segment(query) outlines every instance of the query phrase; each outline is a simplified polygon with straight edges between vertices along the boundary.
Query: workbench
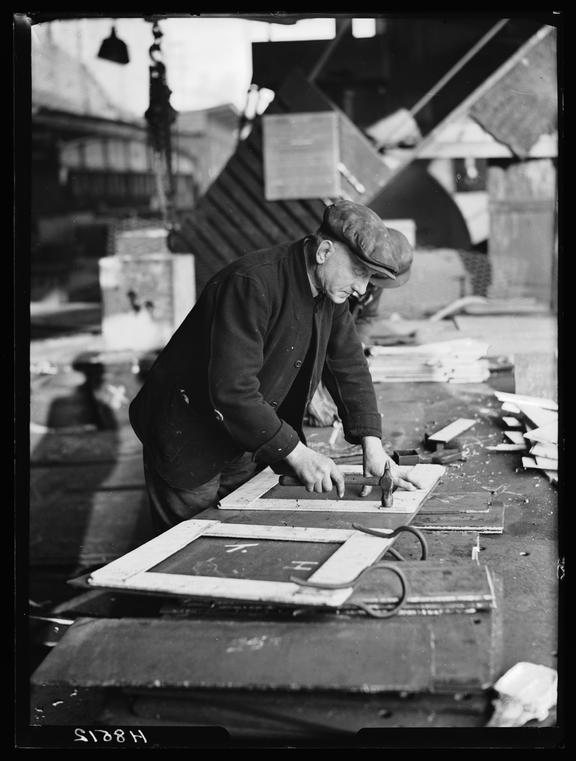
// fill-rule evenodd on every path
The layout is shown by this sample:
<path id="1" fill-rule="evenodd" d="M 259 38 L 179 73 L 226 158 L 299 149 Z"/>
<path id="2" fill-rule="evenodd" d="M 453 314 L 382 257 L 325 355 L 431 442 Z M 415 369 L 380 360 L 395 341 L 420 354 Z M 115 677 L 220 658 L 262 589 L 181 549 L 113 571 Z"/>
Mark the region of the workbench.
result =
<path id="1" fill-rule="evenodd" d="M 172 597 L 67 588 L 64 598 L 50 613 L 62 617 L 63 624 L 45 623 L 44 640 L 53 644 L 32 675 L 31 724 L 40 730 L 67 732 L 71 727 L 140 729 L 168 747 L 262 743 L 361 745 L 382 744 L 382 732 L 394 729 L 396 741 L 417 729 L 482 730 L 491 711 L 489 685 L 520 660 L 558 668 L 558 577 L 557 490 L 539 473 L 521 470 L 519 453 L 491 453 L 484 448 L 501 440 L 500 406 L 489 383 L 454 385 L 443 383 L 374 384 L 383 418 L 383 439 L 388 451 L 421 447 L 424 435 L 458 418 L 475 418 L 476 424 L 461 437 L 467 460 L 448 465 L 418 521 L 428 540 L 430 564 L 478 563 L 490 569 L 496 587 L 497 609 L 432 616 L 404 615 L 380 621 L 356 615 L 233 604 L 209 604 Z M 56 443 L 43 439 L 32 457 L 32 485 L 38 496 L 31 517 L 31 595 L 42 599 L 50 572 L 58 582 L 101 566 L 146 541 L 151 535 L 136 445 L 127 430 L 119 430 L 89 454 L 81 441 L 67 440 L 67 467 Z M 473 507 L 468 520 L 446 529 L 441 507 L 450 510 L 463 498 Z M 251 513 L 213 509 L 196 517 L 235 523 L 257 520 Z M 308 445 L 322 449 L 334 431 L 328 428 L 307 428 Z M 541 733 L 554 728 L 556 717 L 532 728 L 534 742 L 547 742 Z M 403 537 L 396 545 L 408 561 L 416 559 L 414 543 Z M 492 385 L 513 392 L 511 376 L 499 374 Z M 364 514 L 361 522 L 374 526 L 387 525 L 385 516 Z M 345 513 L 329 516 L 332 528 L 350 527 Z M 483 729 L 486 746 L 493 742 L 492 732 Z M 315 526 L 327 513 L 311 513 Z M 66 476 L 67 494 L 56 484 Z"/>

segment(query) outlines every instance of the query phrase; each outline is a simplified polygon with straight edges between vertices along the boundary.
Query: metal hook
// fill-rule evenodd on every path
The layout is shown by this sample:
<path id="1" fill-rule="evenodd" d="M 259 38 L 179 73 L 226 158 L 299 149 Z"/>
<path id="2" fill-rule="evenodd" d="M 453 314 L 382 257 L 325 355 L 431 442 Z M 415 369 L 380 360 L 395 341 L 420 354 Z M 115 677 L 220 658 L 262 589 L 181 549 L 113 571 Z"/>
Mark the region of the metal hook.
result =
<path id="1" fill-rule="evenodd" d="M 372 571 L 391 571 L 396 574 L 400 582 L 402 589 L 397 603 L 391 610 L 385 611 L 380 611 L 363 602 L 353 602 L 351 604 L 362 609 L 371 616 L 377 618 L 388 618 L 397 614 L 400 609 L 405 605 L 408 597 L 408 582 L 403 572 L 396 566 L 389 564 L 380 563 L 364 569 L 352 580 L 344 583 L 331 583 L 313 582 L 295 577 L 290 577 L 290 581 L 305 587 L 326 590 L 341 589 L 355 585 L 364 575 Z"/>
<path id="2" fill-rule="evenodd" d="M 402 571 L 398 567 L 391 565 L 378 564 L 373 566 L 373 570 L 389 570 L 396 574 L 400 582 L 402 589 L 400 596 L 396 604 L 392 609 L 385 611 L 378 610 L 364 602 L 356 601 L 351 604 L 362 609 L 372 617 L 382 619 L 391 617 L 397 614 L 402 607 L 406 604 L 408 596 L 408 583 L 406 578 Z"/>
<path id="3" fill-rule="evenodd" d="M 361 532 L 383 538 L 394 538 L 403 532 L 410 533 L 416 536 L 420 544 L 421 550 L 421 555 L 420 560 L 425 560 L 428 556 L 428 548 L 426 540 L 423 534 L 419 530 L 414 527 L 407 525 L 400 526 L 394 530 L 384 532 L 368 527 L 362 526 L 358 524 L 352 524 L 352 528 Z"/>

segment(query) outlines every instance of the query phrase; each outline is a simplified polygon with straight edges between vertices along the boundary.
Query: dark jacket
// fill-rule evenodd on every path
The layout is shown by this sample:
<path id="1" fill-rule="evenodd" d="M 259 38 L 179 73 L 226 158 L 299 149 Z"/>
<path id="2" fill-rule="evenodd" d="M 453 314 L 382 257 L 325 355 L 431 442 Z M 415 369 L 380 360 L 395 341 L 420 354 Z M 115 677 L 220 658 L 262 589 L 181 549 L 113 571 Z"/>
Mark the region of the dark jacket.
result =
<path id="1" fill-rule="evenodd" d="M 214 477 L 228 461 L 248 450 L 257 462 L 270 465 L 285 458 L 303 438 L 302 423 L 305 408 L 322 376 L 337 404 L 347 441 L 358 444 L 362 436 L 381 436 L 381 423 L 371 377 L 347 304 L 335 305 L 327 299 L 314 300 L 306 270 L 304 240 L 247 254 L 223 269 L 207 283 L 197 302 L 158 357 L 130 408 L 130 422 L 143 445 L 148 461 L 166 481 L 176 488 L 190 489 Z"/>

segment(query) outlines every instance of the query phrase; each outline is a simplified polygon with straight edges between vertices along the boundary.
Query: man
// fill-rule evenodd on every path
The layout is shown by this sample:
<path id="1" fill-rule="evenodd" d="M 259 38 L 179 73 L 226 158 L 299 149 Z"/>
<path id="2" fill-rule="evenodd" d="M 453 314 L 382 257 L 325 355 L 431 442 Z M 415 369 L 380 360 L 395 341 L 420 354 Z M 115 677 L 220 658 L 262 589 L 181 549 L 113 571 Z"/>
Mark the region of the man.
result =
<path id="1" fill-rule="evenodd" d="M 397 287 L 409 278 L 413 250 L 402 234 L 386 227 L 378 215 L 365 206 L 342 200 L 326 208 L 319 231 L 301 240 L 244 255 L 209 280 L 197 302 L 158 357 L 130 408 L 130 422 L 143 445 L 146 482 L 156 526 L 161 531 L 206 509 L 268 465 L 279 471 L 294 473 L 309 491 L 328 492 L 335 486 L 339 498 L 344 494 L 344 478 L 333 460 L 307 447 L 302 432 L 303 412 L 322 378 L 337 405 L 346 440 L 362 444 L 364 475 L 382 475 L 388 457 L 381 444 L 381 419 L 367 362 L 350 313 L 348 298 L 364 294 L 371 278 L 383 287 Z M 413 490 L 416 484 L 402 478 L 396 464 L 390 461 L 395 486 Z"/>

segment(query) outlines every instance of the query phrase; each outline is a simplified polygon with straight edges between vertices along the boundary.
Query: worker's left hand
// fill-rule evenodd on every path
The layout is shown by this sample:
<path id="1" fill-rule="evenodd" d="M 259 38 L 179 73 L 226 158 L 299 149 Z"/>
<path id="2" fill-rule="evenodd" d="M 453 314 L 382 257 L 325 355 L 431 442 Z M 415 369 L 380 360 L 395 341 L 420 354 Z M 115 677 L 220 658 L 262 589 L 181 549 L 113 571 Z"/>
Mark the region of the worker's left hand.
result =
<path id="1" fill-rule="evenodd" d="M 406 476 L 399 467 L 389 456 L 383 449 L 381 440 L 376 437 L 366 437 L 362 440 L 363 454 L 363 472 L 364 476 L 375 476 L 380 477 L 384 472 L 386 461 L 390 462 L 390 472 L 392 477 L 394 490 L 401 488 L 405 490 L 413 490 L 421 488 L 421 484 L 407 473 Z M 363 486 L 361 491 L 360 496 L 366 496 L 371 493 L 373 487 L 369 486 Z"/>

